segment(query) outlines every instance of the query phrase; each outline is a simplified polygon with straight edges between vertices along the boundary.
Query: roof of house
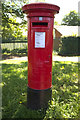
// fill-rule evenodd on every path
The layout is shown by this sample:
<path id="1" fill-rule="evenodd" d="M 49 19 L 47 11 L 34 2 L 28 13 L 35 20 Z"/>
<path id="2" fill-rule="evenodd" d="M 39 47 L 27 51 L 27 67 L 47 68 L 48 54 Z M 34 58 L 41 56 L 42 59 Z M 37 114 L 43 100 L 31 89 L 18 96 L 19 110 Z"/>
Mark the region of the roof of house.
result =
<path id="1" fill-rule="evenodd" d="M 75 36 L 80 36 L 80 26 L 67 26 L 61 25 L 63 26 L 58 26 L 54 25 L 54 29 L 55 29 L 61 33 L 63 37 L 64 36 L 72 36 L 77 35 Z"/>

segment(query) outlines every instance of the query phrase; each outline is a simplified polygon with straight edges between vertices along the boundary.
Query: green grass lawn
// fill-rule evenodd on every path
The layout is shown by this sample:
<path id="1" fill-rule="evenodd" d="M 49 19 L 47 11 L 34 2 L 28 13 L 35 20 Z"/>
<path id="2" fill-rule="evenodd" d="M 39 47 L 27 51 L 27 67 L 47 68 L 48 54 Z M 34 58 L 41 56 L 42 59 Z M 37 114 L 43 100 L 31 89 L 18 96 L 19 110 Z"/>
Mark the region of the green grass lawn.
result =
<path id="1" fill-rule="evenodd" d="M 48 109 L 47 109 L 45 113 L 44 110 L 34 111 L 36 110 L 30 110 L 25 107 L 22 103 L 26 102 L 27 96 L 27 62 L 22 60 L 23 61 L 17 60 L 5 60 L 5 61 L 1 61 L 0 63 L 2 62 L 2 83 L 0 83 L 0 84 L 2 87 L 2 94 L 3 92 L 2 99 L 2 117 L 5 118 L 33 118 L 33 119 L 36 118 L 38 119 L 39 118 L 43 120 L 48 120 L 48 118 L 52 118 L 50 119 L 54 120 L 54 118 L 58 118 L 58 120 L 61 118 L 76 118 L 76 120 L 79 116 L 79 110 L 78 91 L 78 63 L 74 62 L 53 62 L 52 71 L 53 69 L 52 76 L 52 85 L 53 83 L 52 92 L 52 97 L 53 97 Z M 80 67 L 80 62 L 79 65 Z"/>

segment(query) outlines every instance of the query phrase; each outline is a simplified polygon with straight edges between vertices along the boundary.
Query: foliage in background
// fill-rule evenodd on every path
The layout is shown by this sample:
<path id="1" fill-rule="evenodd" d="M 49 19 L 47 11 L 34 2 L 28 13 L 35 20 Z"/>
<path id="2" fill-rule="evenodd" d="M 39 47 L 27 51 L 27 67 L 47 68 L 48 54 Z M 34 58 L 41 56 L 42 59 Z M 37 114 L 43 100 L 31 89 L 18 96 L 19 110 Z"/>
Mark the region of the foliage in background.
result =
<path id="1" fill-rule="evenodd" d="M 59 54 L 58 52 L 59 55 L 67 56 L 71 56 L 80 55 L 80 46 L 79 48 L 80 42 L 80 37 L 74 37 L 70 36 L 72 37 L 66 37 L 62 38 L 59 50 Z"/>
<path id="2" fill-rule="evenodd" d="M 2 55 L 17 56 L 27 56 L 28 51 L 27 47 L 25 48 L 16 48 L 11 50 L 6 48 L 2 49 Z M 59 53 L 57 51 L 53 50 L 53 55 L 57 55 Z"/>
<path id="3" fill-rule="evenodd" d="M 18 48 L 11 50 L 9 50 L 6 48 L 2 50 L 2 54 L 7 55 L 5 54 L 9 55 L 13 55 L 16 56 L 14 55 L 18 56 L 22 56 L 23 55 L 24 56 L 25 55 L 26 57 L 27 53 L 27 48 L 21 48 L 23 49 Z"/>
<path id="4" fill-rule="evenodd" d="M 1 61 L 3 62 L 2 67 L 2 81 L 1 85 L 3 90 L 3 97 L 2 95 L 3 103 L 2 108 L 3 114 L 2 114 L 4 119 L 5 117 L 6 119 L 10 118 L 20 118 L 18 119 L 26 118 L 31 119 L 29 118 L 36 119 L 34 118 L 38 119 L 39 118 L 45 120 L 59 118 L 57 119 L 64 118 L 73 118 L 78 119 L 79 117 L 78 94 L 78 63 L 68 62 L 53 62 L 52 82 L 53 86 L 52 91 L 52 100 L 50 105 L 49 103 L 49 108 L 45 111 L 43 110 L 35 111 L 27 109 L 22 103 L 26 102 L 27 96 L 27 62 L 22 60 L 7 60 L 5 61 Z M 79 64 L 80 66 L 80 63 Z"/>
<path id="5" fill-rule="evenodd" d="M 54 20 L 54 25 L 59 25 L 59 23 L 58 22 Z"/>
<path id="6" fill-rule="evenodd" d="M 27 28 L 25 26 L 27 23 L 28 22 L 24 19 L 25 15 L 23 15 L 22 8 L 23 3 L 26 3 L 22 1 L 17 1 L 19 0 L 15 1 L 10 1 L 12 0 L 8 1 L 4 1 L 6 2 L 2 1 L 2 41 L 10 41 L 15 39 L 19 39 L 22 38 L 23 34 L 22 36 L 22 29 Z M 21 21 L 19 23 L 17 20 L 17 19 Z M 28 0 L 25 2 L 27 3 Z"/>
<path id="7" fill-rule="evenodd" d="M 80 19 L 77 12 L 75 11 L 71 11 L 69 14 L 65 15 L 63 19 L 61 24 L 63 25 L 72 26 L 80 26 Z"/>

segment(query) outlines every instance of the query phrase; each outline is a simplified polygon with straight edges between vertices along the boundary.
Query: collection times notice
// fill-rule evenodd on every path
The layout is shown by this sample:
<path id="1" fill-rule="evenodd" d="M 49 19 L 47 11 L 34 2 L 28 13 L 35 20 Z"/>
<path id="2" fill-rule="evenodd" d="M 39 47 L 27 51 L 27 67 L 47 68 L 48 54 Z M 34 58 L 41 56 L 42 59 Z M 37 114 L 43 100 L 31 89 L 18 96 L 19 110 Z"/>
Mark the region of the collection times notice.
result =
<path id="1" fill-rule="evenodd" d="M 35 48 L 45 48 L 45 32 L 35 32 Z"/>

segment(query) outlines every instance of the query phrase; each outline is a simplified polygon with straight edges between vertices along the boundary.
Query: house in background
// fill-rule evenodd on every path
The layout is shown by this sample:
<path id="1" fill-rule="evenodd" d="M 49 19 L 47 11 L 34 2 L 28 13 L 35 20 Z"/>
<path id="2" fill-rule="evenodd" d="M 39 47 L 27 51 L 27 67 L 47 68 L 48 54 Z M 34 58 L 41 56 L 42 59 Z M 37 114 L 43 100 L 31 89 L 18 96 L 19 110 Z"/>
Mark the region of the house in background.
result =
<path id="1" fill-rule="evenodd" d="M 54 50 L 58 50 L 59 49 L 59 45 L 61 40 L 61 37 L 76 36 L 80 36 L 80 26 L 62 26 L 64 25 L 60 26 L 56 26 L 55 24 L 53 32 L 54 36 L 53 39 L 54 37 Z"/>

